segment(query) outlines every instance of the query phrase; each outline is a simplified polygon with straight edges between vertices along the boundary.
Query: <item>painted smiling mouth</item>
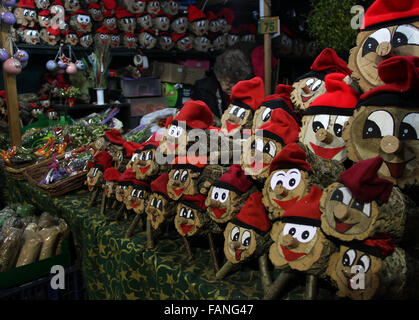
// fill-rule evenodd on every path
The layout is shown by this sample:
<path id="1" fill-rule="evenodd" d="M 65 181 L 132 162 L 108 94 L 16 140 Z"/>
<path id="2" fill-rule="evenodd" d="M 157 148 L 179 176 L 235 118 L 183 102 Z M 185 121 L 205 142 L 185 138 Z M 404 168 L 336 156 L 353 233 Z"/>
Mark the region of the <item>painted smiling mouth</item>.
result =
<path id="1" fill-rule="evenodd" d="M 190 230 L 194 225 L 181 224 L 180 226 L 182 231 L 186 236 Z"/>
<path id="2" fill-rule="evenodd" d="M 304 96 L 301 95 L 301 98 L 303 102 L 307 102 L 309 100 L 313 97 L 313 95 L 309 96 L 308 97 Z"/>
<path id="3" fill-rule="evenodd" d="M 149 165 L 145 167 L 141 167 L 139 168 L 142 174 L 145 174 L 146 172 L 150 167 L 150 165 Z"/>
<path id="4" fill-rule="evenodd" d="M 279 200 L 274 198 L 273 201 L 279 205 L 283 210 L 286 210 L 296 203 L 298 199 L 298 197 L 295 197 L 295 198 L 288 200 Z"/>
<path id="5" fill-rule="evenodd" d="M 223 209 L 216 208 L 212 208 L 212 211 L 217 218 L 219 218 L 226 212 L 227 208 L 221 208 Z"/>
<path id="6" fill-rule="evenodd" d="M 290 262 L 295 260 L 305 255 L 306 255 L 306 253 L 302 253 L 294 252 L 286 248 L 281 244 L 280 246 L 284 255 L 285 259 Z"/>
<path id="7" fill-rule="evenodd" d="M 233 124 L 231 123 L 227 120 L 225 121 L 227 130 L 229 133 L 233 130 L 241 126 L 239 125 L 241 124 Z"/>
<path id="8" fill-rule="evenodd" d="M 172 152 L 177 148 L 178 144 L 174 144 L 167 142 L 167 148 L 168 148 L 170 152 Z"/>
<path id="9" fill-rule="evenodd" d="M 351 224 L 345 223 L 340 221 L 340 220 L 335 217 L 335 229 L 340 233 L 344 233 L 350 229 L 355 225 L 359 223 Z"/>
<path id="10" fill-rule="evenodd" d="M 331 159 L 335 157 L 339 152 L 343 150 L 345 146 L 340 147 L 336 148 L 327 148 L 321 147 L 311 142 L 310 143 L 310 144 L 315 154 L 325 159 Z"/>
<path id="11" fill-rule="evenodd" d="M 236 261 L 240 261 L 241 260 L 241 256 L 244 250 L 240 249 L 236 249 L 235 252 L 235 257 Z"/>
<path id="12" fill-rule="evenodd" d="M 405 162 L 399 163 L 393 163 L 385 161 L 384 162 L 389 170 L 390 171 L 390 175 L 394 178 L 399 178 L 403 176 L 404 170 L 408 162 L 409 162 L 415 159 L 415 157 Z"/>
<path id="13" fill-rule="evenodd" d="M 179 188 L 181 189 L 173 189 L 174 193 L 178 196 L 183 192 L 184 188 Z"/>
<path id="14" fill-rule="evenodd" d="M 251 159 L 251 167 L 253 172 L 258 172 L 262 170 L 266 167 L 270 165 L 270 163 L 265 163 L 254 160 L 256 159 Z"/>

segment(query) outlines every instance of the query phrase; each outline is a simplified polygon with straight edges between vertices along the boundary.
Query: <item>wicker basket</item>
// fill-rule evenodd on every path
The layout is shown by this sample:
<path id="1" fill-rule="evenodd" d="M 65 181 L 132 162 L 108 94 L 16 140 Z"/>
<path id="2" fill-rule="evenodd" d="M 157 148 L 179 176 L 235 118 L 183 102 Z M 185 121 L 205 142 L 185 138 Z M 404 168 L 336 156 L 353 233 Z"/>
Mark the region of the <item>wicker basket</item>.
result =
<path id="1" fill-rule="evenodd" d="M 84 184 L 86 179 L 87 171 L 83 172 L 56 182 L 51 184 L 45 185 L 40 183 L 45 177 L 48 173 L 51 160 L 49 160 L 30 167 L 24 170 L 24 175 L 29 183 L 34 186 L 46 193 L 51 197 L 57 197 L 81 188 Z"/>

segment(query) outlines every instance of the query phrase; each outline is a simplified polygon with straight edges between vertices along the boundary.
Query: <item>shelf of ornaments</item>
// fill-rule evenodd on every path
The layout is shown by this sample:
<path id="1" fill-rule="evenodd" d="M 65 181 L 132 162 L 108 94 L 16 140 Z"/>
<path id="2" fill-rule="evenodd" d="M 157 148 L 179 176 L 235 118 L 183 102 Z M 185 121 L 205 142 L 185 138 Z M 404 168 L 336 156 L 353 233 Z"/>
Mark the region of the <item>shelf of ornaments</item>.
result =
<path id="1" fill-rule="evenodd" d="M 151 49 L 141 49 L 143 54 L 154 60 L 163 59 L 177 59 L 181 60 L 186 59 L 214 60 L 216 56 L 223 52 L 221 51 L 200 52 L 192 49 L 188 51 L 172 50 L 168 51 L 157 48 Z M 59 45 L 55 46 L 41 45 L 33 45 L 24 43 L 20 43 L 16 45 L 30 54 L 41 54 L 56 55 L 59 49 Z M 139 48 L 131 49 L 122 47 L 120 48 L 111 48 L 111 56 L 135 56 L 138 52 Z M 85 48 L 81 46 L 71 46 L 77 57 L 77 53 L 90 53 L 93 51 L 93 47 Z M 66 52 L 67 45 L 64 45 L 64 52 Z"/>

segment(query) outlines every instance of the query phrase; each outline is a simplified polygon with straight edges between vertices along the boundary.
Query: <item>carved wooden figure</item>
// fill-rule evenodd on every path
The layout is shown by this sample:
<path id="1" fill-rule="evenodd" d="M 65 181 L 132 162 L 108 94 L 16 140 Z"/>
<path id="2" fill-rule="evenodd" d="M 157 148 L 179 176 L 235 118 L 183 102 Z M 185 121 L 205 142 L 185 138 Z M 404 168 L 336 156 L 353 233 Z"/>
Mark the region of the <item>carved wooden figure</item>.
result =
<path id="1" fill-rule="evenodd" d="M 120 172 L 116 169 L 111 167 L 112 168 L 107 168 L 104 172 L 104 177 L 103 192 L 101 204 L 101 214 L 104 215 L 107 207 L 111 200 L 117 201 L 115 199 L 115 190 L 119 180 L 120 176 Z"/>
<path id="2" fill-rule="evenodd" d="M 226 34 L 230 33 L 234 21 L 235 15 L 233 10 L 229 8 L 223 6 L 217 14 L 218 20 L 220 27 L 220 31 Z"/>
<path id="3" fill-rule="evenodd" d="M 64 0 L 64 7 L 66 12 L 70 12 L 71 13 L 76 12 L 76 11 L 81 9 L 80 3 L 79 0 Z"/>
<path id="4" fill-rule="evenodd" d="M 76 32 L 72 30 L 67 30 L 64 34 L 65 38 L 64 39 L 64 43 L 68 44 L 72 46 L 78 45 L 79 39 Z"/>
<path id="5" fill-rule="evenodd" d="M 324 80 L 325 76 L 329 73 L 335 72 L 339 72 L 350 76 L 352 72 L 347 66 L 346 62 L 340 58 L 334 50 L 330 48 L 326 48 L 316 58 L 311 67 L 311 71 L 303 75 L 295 80 L 293 86 L 294 89 L 291 93 L 291 99 L 297 112 L 302 112 L 318 97 L 326 92 Z"/>
<path id="6" fill-rule="evenodd" d="M 121 7 L 117 7 L 115 11 L 115 16 L 117 20 L 117 25 L 119 29 L 122 33 L 134 33 L 136 28 L 136 20 L 133 14 L 125 9 Z"/>
<path id="7" fill-rule="evenodd" d="M 157 29 L 159 32 L 160 33 L 162 31 L 168 31 L 170 27 L 170 19 L 168 15 L 165 12 L 161 11 L 157 14 L 152 16 L 152 21 L 153 29 Z"/>
<path id="8" fill-rule="evenodd" d="M 135 229 L 140 222 L 142 217 L 145 213 L 145 209 L 147 204 L 146 201 L 148 200 L 150 192 L 150 185 L 143 181 L 138 180 L 135 178 L 135 174 L 132 170 L 132 175 L 131 179 L 132 183 L 128 188 L 126 197 L 124 201 L 126 206 L 127 211 L 132 209 L 135 213 L 135 216 L 128 229 L 126 233 L 126 237 L 129 238 L 134 234 Z"/>
<path id="9" fill-rule="evenodd" d="M 103 136 L 98 138 L 93 142 L 92 146 L 94 150 L 94 155 L 103 150 L 115 149 L 116 147 L 121 148 L 125 141 L 122 136 L 121 132 L 115 129 L 106 130 Z M 115 152 L 111 150 L 111 154 Z"/>
<path id="10" fill-rule="evenodd" d="M 82 34 L 86 34 L 92 32 L 92 20 L 88 12 L 80 9 L 76 11 L 71 13 L 69 24 L 71 28 L 77 32 Z"/>
<path id="11" fill-rule="evenodd" d="M 188 28 L 188 20 L 186 15 L 181 14 L 177 14 L 171 18 L 171 22 L 170 27 L 172 32 L 176 34 L 183 34 L 187 32 Z"/>
<path id="12" fill-rule="evenodd" d="M 42 28 L 40 32 L 40 37 L 42 41 L 48 45 L 53 46 L 57 45 L 61 39 L 60 34 L 60 29 L 48 28 L 50 27 L 46 28 Z"/>
<path id="13" fill-rule="evenodd" d="M 378 172 L 379 176 L 389 180 L 402 188 L 409 184 L 418 184 L 419 178 L 419 146 L 418 142 L 419 132 L 419 116 L 415 95 L 419 93 L 418 79 L 419 75 L 418 71 L 419 57 L 396 57 L 385 60 L 378 67 L 379 74 L 386 84 L 371 90 L 362 95 L 353 116 L 345 127 L 342 136 L 347 145 L 349 159 L 356 162 L 381 155 L 384 161 Z"/>
<path id="14" fill-rule="evenodd" d="M 196 36 L 202 36 L 206 34 L 207 34 L 209 25 L 208 20 L 206 14 L 197 7 L 198 6 L 193 5 L 189 5 L 188 8 L 188 14 L 189 28 L 192 33 Z"/>
<path id="15" fill-rule="evenodd" d="M 100 5 L 97 3 L 91 3 L 90 5 L 89 3 L 87 10 L 91 17 L 93 21 L 98 22 L 102 22 L 104 18 L 103 16 L 103 12 Z"/>
<path id="16" fill-rule="evenodd" d="M 166 1 L 161 1 L 161 9 L 169 16 L 175 16 L 178 14 L 179 8 L 178 0 L 164 0 Z"/>
<path id="17" fill-rule="evenodd" d="M 170 34 L 166 32 L 161 32 L 159 33 L 158 46 L 159 48 L 165 51 L 169 51 L 174 48 L 175 44 Z"/>
<path id="18" fill-rule="evenodd" d="M 47 10 L 50 5 L 50 1 L 48 0 L 35 0 L 35 2 L 37 9 L 42 10 Z"/>
<path id="19" fill-rule="evenodd" d="M 158 163 L 156 159 L 156 150 L 159 144 L 159 140 L 156 140 L 156 135 L 153 135 L 149 140 L 143 143 L 137 148 L 133 157 L 136 155 L 135 159 L 131 158 L 133 171 L 136 173 L 136 179 L 143 181 L 150 181 L 152 180 L 163 171 L 165 170 L 165 166 Z"/>
<path id="20" fill-rule="evenodd" d="M 144 30 L 151 29 L 152 27 L 152 19 L 151 15 L 146 12 L 142 12 L 144 13 L 137 14 L 135 15 L 137 28 L 141 29 L 139 30 Z"/>
<path id="21" fill-rule="evenodd" d="M 51 14 L 49 10 L 43 10 L 39 12 L 38 13 L 38 22 L 40 27 L 43 28 L 51 27 Z"/>
<path id="22" fill-rule="evenodd" d="M 97 43 L 105 46 L 110 44 L 110 30 L 105 27 L 106 26 L 102 26 L 95 31 L 94 40 Z"/>
<path id="23" fill-rule="evenodd" d="M 139 14 L 144 12 L 146 8 L 147 1 L 145 0 L 122 0 L 122 6 L 128 11 L 134 14 Z"/>
<path id="24" fill-rule="evenodd" d="M 196 50 L 200 52 L 206 52 L 210 49 L 211 45 L 211 43 L 208 37 L 204 35 L 204 36 L 195 37 L 193 43 L 193 48 Z"/>
<path id="25" fill-rule="evenodd" d="M 104 150 L 95 155 L 93 162 L 89 162 L 89 171 L 86 177 L 86 181 L 89 191 L 93 192 L 91 199 L 88 206 L 93 206 L 97 197 L 98 192 L 102 188 L 104 172 L 107 168 L 110 168 L 113 164 L 113 159 L 110 153 Z"/>
<path id="26" fill-rule="evenodd" d="M 113 31 L 117 31 L 118 29 L 115 15 L 114 14 L 112 11 L 106 11 L 103 15 L 103 25 L 109 30 L 113 32 Z"/>
<path id="27" fill-rule="evenodd" d="M 17 6 L 14 11 L 14 15 L 16 19 L 17 24 L 27 27 L 34 27 L 37 21 L 37 14 L 35 6 L 34 0 L 20 0 Z"/>
<path id="28" fill-rule="evenodd" d="M 176 44 L 176 48 L 181 51 L 189 51 L 193 49 L 193 45 L 194 37 L 192 34 L 184 33 L 178 34 L 180 33 L 175 33 L 173 34 L 172 35 L 172 39 L 175 44 Z"/>
<path id="29" fill-rule="evenodd" d="M 158 0 L 148 0 L 146 10 L 151 16 L 155 15 L 159 13 L 161 9 L 160 1 Z"/>
<path id="30" fill-rule="evenodd" d="M 91 34 L 90 33 L 86 34 L 81 34 L 80 32 L 79 37 L 80 35 L 79 42 L 80 40 L 80 45 L 85 48 L 89 48 L 93 43 L 93 38 Z"/>
<path id="31" fill-rule="evenodd" d="M 419 27 L 418 8 L 416 2 L 401 2 L 396 0 L 386 1 L 380 0 L 374 2 L 367 10 L 364 17 L 364 23 L 357 37 L 356 46 L 350 52 L 349 63 L 349 67 L 353 72 L 352 77 L 358 81 L 361 89 L 365 92 L 384 84 L 383 80 L 378 76 L 377 68 L 380 63 L 390 57 L 397 56 L 419 56 Z"/>
<path id="32" fill-rule="evenodd" d="M 132 168 L 125 170 L 120 176 L 118 181 L 115 186 L 115 196 L 116 200 L 120 203 L 118 211 L 115 217 L 115 220 L 119 220 L 122 218 L 127 217 L 127 211 L 125 203 L 125 199 L 127 198 L 129 194 L 128 195 L 129 186 L 133 184 L 132 179 L 135 175 L 132 169 Z"/>
<path id="33" fill-rule="evenodd" d="M 325 87 L 327 91 L 312 102 L 309 107 L 304 110 L 302 120 L 302 127 L 299 137 L 299 141 L 305 145 L 313 152 L 320 157 L 326 159 L 330 159 L 342 162 L 347 159 L 347 154 L 346 143 L 342 136 L 344 126 L 346 125 L 353 113 L 358 101 L 359 93 L 346 83 L 351 83 L 352 79 L 341 73 L 333 73 L 325 76 Z"/>
<path id="34" fill-rule="evenodd" d="M 139 34 L 138 35 L 138 40 L 140 47 L 146 49 L 150 49 L 154 48 L 157 44 L 158 38 L 156 35 L 155 31 L 151 29 L 147 29 L 145 30 L 141 30 Z"/>
<path id="35" fill-rule="evenodd" d="M 22 27 L 20 28 L 21 32 L 21 35 L 22 41 L 28 44 L 35 45 L 41 42 L 41 35 L 39 29 L 38 31 L 37 27 L 30 27 L 24 28 L 26 27 Z"/>

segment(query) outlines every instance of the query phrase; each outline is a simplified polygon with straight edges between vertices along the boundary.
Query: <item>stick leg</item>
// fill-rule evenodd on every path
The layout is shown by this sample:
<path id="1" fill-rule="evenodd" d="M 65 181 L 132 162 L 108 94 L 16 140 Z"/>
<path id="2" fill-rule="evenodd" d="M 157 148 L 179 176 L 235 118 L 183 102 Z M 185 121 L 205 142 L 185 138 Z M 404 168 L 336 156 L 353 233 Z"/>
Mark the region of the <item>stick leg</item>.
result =
<path id="1" fill-rule="evenodd" d="M 212 234 L 210 233 L 208 233 L 208 238 L 210 250 L 210 252 L 214 267 L 216 274 L 219 270 L 219 264 L 218 266 L 217 256 L 213 240 Z"/>
<path id="2" fill-rule="evenodd" d="M 234 264 L 229 261 L 227 261 L 216 274 L 216 279 L 220 280 L 224 278 L 235 268 Z"/>
<path id="3" fill-rule="evenodd" d="M 112 209 L 115 209 L 117 206 L 118 202 L 115 198 L 112 205 Z"/>
<path id="4" fill-rule="evenodd" d="M 264 297 L 264 300 L 274 300 L 281 292 L 287 283 L 292 280 L 295 276 L 294 274 L 287 272 L 281 272 L 281 273 L 269 287 Z"/>
<path id="5" fill-rule="evenodd" d="M 187 251 L 188 259 L 191 260 L 193 259 L 193 257 L 190 245 L 186 237 L 182 236 L 184 243 L 186 251 Z"/>
<path id="6" fill-rule="evenodd" d="M 308 274 L 306 279 L 306 283 L 305 300 L 315 300 L 317 295 L 317 277 L 313 275 L 309 274 Z"/>
<path id="7" fill-rule="evenodd" d="M 95 188 L 92 194 L 91 199 L 88 205 L 88 207 L 92 207 L 94 204 L 96 200 L 98 193 L 98 188 Z"/>
<path id="8" fill-rule="evenodd" d="M 121 205 L 119 209 L 115 218 L 116 221 L 119 221 L 122 217 L 124 213 L 125 209 L 125 204 L 123 203 L 121 203 Z"/>
<path id="9" fill-rule="evenodd" d="M 147 243 L 147 248 L 152 249 L 154 249 L 154 245 L 153 232 L 151 224 L 151 222 L 148 218 L 146 221 Z"/>
<path id="10" fill-rule="evenodd" d="M 103 191 L 101 204 L 101 208 L 100 211 L 101 215 L 105 215 L 105 214 L 107 199 L 105 192 L 106 191 Z"/>
<path id="11" fill-rule="evenodd" d="M 126 233 L 125 237 L 128 238 L 129 238 L 133 235 L 136 228 L 140 219 L 141 219 L 140 214 L 136 214 Z"/>
<path id="12" fill-rule="evenodd" d="M 258 258 L 260 274 L 263 288 L 264 289 L 264 293 L 266 294 L 269 287 L 272 283 L 272 281 L 271 277 L 269 273 L 268 262 L 268 257 L 266 253 L 264 254 L 263 254 Z"/>

